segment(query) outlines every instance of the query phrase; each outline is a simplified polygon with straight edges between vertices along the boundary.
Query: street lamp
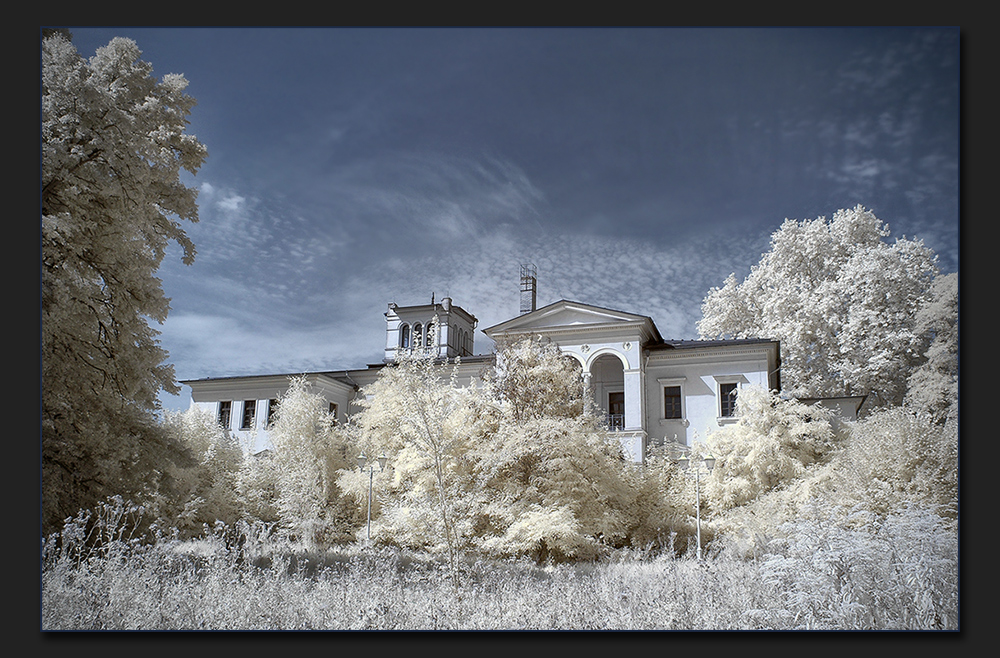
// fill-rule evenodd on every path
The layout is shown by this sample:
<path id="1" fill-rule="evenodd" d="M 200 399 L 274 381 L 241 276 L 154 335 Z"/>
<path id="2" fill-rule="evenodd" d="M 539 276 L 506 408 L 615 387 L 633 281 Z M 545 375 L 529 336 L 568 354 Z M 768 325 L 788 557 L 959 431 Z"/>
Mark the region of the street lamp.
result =
<path id="1" fill-rule="evenodd" d="M 366 540 L 370 542 L 371 510 L 372 489 L 373 475 L 375 471 L 375 464 L 373 463 L 368 466 L 369 481 L 368 500 L 367 525 L 367 531 Z M 359 468 L 363 474 L 368 463 L 368 459 L 362 452 L 357 459 Z M 387 457 L 383 454 L 377 458 L 378 472 L 383 472 Z"/>
<path id="2" fill-rule="evenodd" d="M 697 560 L 702 561 L 702 555 L 700 513 L 700 478 L 701 466 L 703 463 L 709 473 L 713 470 L 716 460 L 713 456 L 709 453 L 700 460 L 701 463 L 696 463 L 693 471 L 695 475 L 696 485 L 696 514 L 697 536 Z M 691 462 L 687 453 L 685 453 L 679 458 L 678 462 L 682 470 L 686 472 Z"/>

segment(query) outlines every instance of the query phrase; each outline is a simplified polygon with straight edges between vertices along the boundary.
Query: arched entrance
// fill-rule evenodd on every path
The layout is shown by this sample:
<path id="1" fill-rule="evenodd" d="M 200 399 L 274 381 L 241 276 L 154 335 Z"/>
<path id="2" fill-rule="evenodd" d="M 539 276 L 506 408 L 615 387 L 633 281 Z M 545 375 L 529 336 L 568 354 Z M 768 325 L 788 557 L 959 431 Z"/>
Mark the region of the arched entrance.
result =
<path id="1" fill-rule="evenodd" d="M 590 364 L 590 386 L 593 397 L 593 402 L 602 410 L 606 417 L 609 430 L 621 430 L 626 428 L 625 415 L 625 396 L 624 365 L 620 356 L 611 352 L 597 355 Z"/>

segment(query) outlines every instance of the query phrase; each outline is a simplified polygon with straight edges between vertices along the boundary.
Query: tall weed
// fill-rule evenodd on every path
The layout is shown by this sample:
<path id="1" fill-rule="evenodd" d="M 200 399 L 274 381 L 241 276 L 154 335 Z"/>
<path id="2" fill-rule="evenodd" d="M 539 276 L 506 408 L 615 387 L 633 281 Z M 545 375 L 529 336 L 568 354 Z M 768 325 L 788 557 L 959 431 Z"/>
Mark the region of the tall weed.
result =
<path id="1" fill-rule="evenodd" d="M 704 562 L 672 552 L 623 551 L 600 562 L 542 565 L 522 559 L 462 561 L 454 572 L 443 558 L 386 548 L 352 545 L 338 550 L 310 551 L 291 543 L 264 524 L 216 525 L 194 540 L 180 541 L 172 533 L 156 532 L 139 542 L 132 535 L 136 509 L 114 500 L 97 515 L 68 520 L 62 533 L 43 540 L 42 630 L 504 630 L 957 629 L 957 542 L 954 528 L 932 514 L 912 508 L 869 527 L 827 527 L 812 519 L 793 523 L 754 560 L 734 551 L 710 551 Z"/>

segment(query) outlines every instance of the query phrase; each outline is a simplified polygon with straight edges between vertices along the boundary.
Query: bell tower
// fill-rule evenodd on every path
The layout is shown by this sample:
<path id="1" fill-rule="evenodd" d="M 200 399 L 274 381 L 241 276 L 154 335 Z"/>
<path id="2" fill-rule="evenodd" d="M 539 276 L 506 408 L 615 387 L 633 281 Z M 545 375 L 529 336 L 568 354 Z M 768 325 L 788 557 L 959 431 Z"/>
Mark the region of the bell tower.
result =
<path id="1" fill-rule="evenodd" d="M 450 358 L 474 355 L 474 334 L 479 320 L 460 307 L 453 304 L 451 297 L 444 297 L 437 304 L 432 293 L 430 305 L 400 306 L 389 302 L 386 314 L 386 338 L 384 362 L 389 363 L 394 362 L 399 354 L 419 354 L 432 355 L 437 358 Z"/>

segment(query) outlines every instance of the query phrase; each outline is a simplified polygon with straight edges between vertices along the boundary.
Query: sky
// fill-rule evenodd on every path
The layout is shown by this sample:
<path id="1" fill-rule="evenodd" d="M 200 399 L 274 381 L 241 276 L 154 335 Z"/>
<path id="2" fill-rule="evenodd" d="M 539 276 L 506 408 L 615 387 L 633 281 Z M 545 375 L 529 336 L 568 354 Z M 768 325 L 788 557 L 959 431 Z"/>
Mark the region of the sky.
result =
<path id="1" fill-rule="evenodd" d="M 157 328 L 178 380 L 362 368 L 383 359 L 386 304 L 418 305 L 449 296 L 487 328 L 519 313 L 519 264 L 537 266 L 539 307 L 564 299 L 650 316 L 664 338 L 696 338 L 702 299 L 731 273 L 745 278 L 785 219 L 815 219 L 861 204 L 889 226 L 891 238 L 920 239 L 938 255 L 942 273 L 959 268 L 959 30 L 955 28 L 70 28 L 76 48 L 87 58 L 117 35 L 135 40 L 156 75 L 183 74 L 196 101 L 188 129 L 209 149 L 206 163 L 184 183 L 198 189 L 199 221 L 184 228 L 198 249 L 193 265 L 182 265 L 179 247 L 168 252 L 157 275 L 171 301 L 170 315 Z M 162 396 L 164 409 L 186 409 L 190 388 Z M 493 344 L 480 330 L 475 352 L 490 353 Z"/>

